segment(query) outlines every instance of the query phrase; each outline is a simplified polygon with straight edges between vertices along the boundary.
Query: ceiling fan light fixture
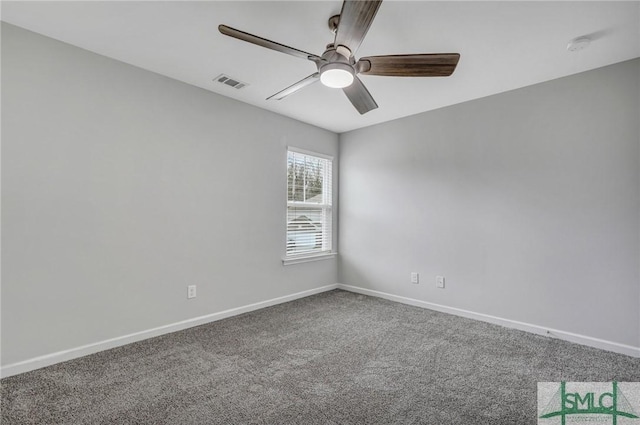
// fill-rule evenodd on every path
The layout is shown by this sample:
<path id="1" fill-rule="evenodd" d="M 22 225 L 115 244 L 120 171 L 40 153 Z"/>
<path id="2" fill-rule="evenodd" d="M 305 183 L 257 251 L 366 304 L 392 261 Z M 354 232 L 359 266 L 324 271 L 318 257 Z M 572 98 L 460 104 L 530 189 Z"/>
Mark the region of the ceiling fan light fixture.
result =
<path id="1" fill-rule="evenodd" d="M 332 88 L 342 88 L 350 86 L 354 80 L 354 73 L 353 69 L 350 65 L 338 62 L 326 64 L 320 68 L 320 79 L 323 85 Z"/>
<path id="2" fill-rule="evenodd" d="M 317 68 L 316 72 L 266 99 L 280 100 L 320 80 L 323 85 L 332 88 L 342 88 L 347 98 L 361 115 L 379 107 L 357 74 L 399 77 L 449 77 L 454 71 L 460 58 L 458 53 L 435 53 L 370 56 L 356 60 L 355 56 L 367 33 L 383 0 L 343 0 L 340 15 L 333 15 L 328 21 L 329 27 L 335 35 L 321 56 L 310 53 L 221 24 L 217 27 L 221 34 L 268 49 L 313 62 Z M 254 60 L 258 66 L 259 61 Z"/>

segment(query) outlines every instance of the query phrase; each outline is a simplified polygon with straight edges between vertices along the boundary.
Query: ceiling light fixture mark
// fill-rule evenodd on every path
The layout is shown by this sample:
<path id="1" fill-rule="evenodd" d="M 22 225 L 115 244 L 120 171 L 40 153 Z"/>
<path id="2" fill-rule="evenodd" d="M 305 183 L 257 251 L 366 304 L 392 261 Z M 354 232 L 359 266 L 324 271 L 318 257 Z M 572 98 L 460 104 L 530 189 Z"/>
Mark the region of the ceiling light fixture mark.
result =
<path id="1" fill-rule="evenodd" d="M 591 39 L 583 36 L 584 37 L 579 37 L 572 40 L 568 43 L 567 48 L 568 51 L 573 52 L 583 50 L 587 48 L 590 45 Z"/>

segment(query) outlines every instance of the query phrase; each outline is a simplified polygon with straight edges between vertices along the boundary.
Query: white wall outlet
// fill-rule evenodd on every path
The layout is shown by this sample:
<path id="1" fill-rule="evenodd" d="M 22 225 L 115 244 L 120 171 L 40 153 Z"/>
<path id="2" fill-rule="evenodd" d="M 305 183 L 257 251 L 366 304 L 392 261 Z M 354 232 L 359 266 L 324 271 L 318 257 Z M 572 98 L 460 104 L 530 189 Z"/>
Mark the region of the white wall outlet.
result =
<path id="1" fill-rule="evenodd" d="M 419 274 L 416 272 L 412 272 L 411 275 L 411 283 L 416 284 L 420 283 L 419 282 Z"/>
<path id="2" fill-rule="evenodd" d="M 189 285 L 188 288 L 188 292 L 187 297 L 188 299 L 195 298 L 196 296 L 196 285 Z"/>
<path id="3" fill-rule="evenodd" d="M 442 276 L 436 276 L 436 287 L 439 288 L 445 288 L 445 278 Z"/>

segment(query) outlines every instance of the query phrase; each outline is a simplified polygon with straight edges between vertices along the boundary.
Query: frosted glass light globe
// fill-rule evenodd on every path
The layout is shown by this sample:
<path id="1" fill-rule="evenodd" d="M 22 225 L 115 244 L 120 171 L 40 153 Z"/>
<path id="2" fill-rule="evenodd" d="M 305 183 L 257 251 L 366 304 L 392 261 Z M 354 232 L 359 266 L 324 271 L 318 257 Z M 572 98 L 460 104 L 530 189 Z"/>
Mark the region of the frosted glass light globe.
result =
<path id="1" fill-rule="evenodd" d="M 348 65 L 340 63 L 334 63 L 332 64 L 325 65 L 321 71 L 320 79 L 323 85 L 333 88 L 342 88 L 350 86 L 354 80 L 354 74 L 352 69 Z"/>

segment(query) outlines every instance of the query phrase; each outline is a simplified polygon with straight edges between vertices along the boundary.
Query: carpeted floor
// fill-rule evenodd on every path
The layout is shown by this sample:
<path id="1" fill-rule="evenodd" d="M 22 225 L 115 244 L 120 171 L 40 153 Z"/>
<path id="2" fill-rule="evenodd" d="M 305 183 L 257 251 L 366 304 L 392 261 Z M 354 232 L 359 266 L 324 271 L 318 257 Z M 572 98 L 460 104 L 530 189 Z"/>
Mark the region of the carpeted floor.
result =
<path id="1" fill-rule="evenodd" d="M 458 317 L 337 290 L 141 342 L 1 380 L 1 424 L 310 424 L 500 424 L 519 425 L 536 423 L 537 381 L 640 381 L 640 359 L 594 349 Z"/>

